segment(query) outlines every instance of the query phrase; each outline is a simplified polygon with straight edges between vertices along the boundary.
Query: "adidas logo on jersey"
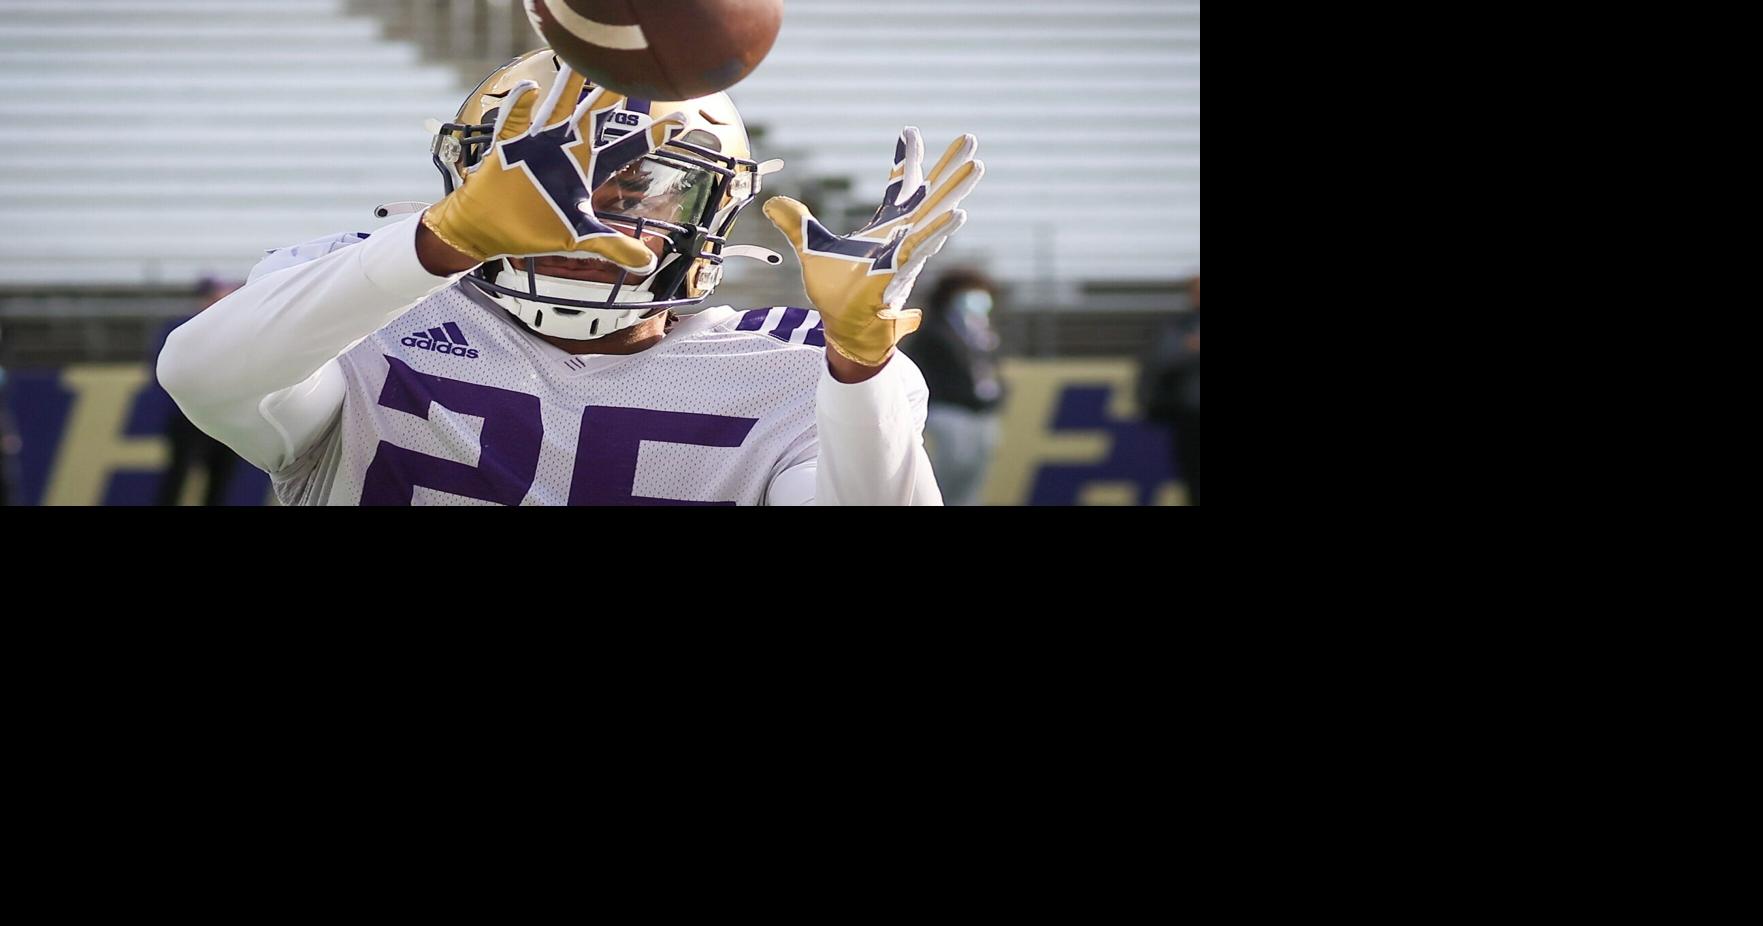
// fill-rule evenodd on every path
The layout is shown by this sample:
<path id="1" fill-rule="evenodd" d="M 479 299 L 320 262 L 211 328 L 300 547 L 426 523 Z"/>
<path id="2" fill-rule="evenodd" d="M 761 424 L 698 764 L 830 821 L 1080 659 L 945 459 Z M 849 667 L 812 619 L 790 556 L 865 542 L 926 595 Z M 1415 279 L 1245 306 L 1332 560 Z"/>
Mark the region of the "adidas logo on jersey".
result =
<path id="1" fill-rule="evenodd" d="M 479 352 L 475 349 L 471 349 L 462 331 L 456 323 L 448 322 L 441 327 L 432 328 L 425 332 L 418 332 L 400 341 L 404 346 L 437 352 L 470 359 L 479 358 Z"/>

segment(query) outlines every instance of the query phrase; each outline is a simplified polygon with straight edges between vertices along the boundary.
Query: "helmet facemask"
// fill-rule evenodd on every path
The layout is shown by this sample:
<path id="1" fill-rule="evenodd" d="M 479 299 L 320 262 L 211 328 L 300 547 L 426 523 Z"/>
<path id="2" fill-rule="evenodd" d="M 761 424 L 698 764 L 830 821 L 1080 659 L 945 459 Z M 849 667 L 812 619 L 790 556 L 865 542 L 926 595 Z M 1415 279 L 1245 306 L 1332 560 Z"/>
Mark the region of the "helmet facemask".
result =
<path id="1" fill-rule="evenodd" d="M 781 161 L 759 163 L 748 158 L 746 131 L 725 93 L 694 100 L 662 103 L 632 100 L 596 121 L 594 146 L 644 128 L 655 118 L 679 111 L 688 117 L 688 129 L 666 145 L 616 173 L 592 193 L 596 218 L 614 228 L 660 247 L 656 270 L 642 278 L 618 267 L 615 282 L 580 280 L 537 272 L 534 261 L 504 258 L 487 262 L 469 273 L 467 282 L 541 333 L 569 339 L 599 338 L 669 309 L 684 315 L 703 303 L 721 281 L 724 260 L 732 256 L 756 257 L 776 266 L 782 259 L 764 248 L 730 247 L 726 238 L 740 212 L 757 198 L 761 176 L 781 168 Z M 500 98 L 515 81 L 555 75 L 555 60 L 548 51 L 530 54 L 491 75 L 463 105 L 455 121 L 438 126 L 432 157 L 449 195 L 490 153 Z"/>

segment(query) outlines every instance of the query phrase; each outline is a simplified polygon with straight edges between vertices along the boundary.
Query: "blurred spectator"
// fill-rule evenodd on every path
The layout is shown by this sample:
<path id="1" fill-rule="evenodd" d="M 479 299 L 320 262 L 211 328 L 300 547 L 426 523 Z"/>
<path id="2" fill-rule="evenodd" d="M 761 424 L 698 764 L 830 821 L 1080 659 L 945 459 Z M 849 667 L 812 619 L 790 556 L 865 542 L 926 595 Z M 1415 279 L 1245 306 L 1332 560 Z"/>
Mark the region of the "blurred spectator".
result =
<path id="1" fill-rule="evenodd" d="M 4 367 L 0 365 L 0 506 L 6 506 L 12 503 L 10 494 L 18 483 L 14 465 L 22 445 L 21 440 L 13 425 L 6 388 L 6 375 Z M 3 333 L 0 333 L 0 343 L 3 343 Z"/>
<path id="2" fill-rule="evenodd" d="M 929 299 L 921 329 L 901 342 L 900 347 L 922 370 L 930 392 L 926 426 L 927 450 L 947 505 L 979 505 L 985 475 L 999 439 L 998 407 L 1004 397 L 997 364 L 999 338 L 989 319 L 999 290 L 993 281 L 975 268 L 955 268 L 942 277 Z"/>
<path id="3" fill-rule="evenodd" d="M 174 403 L 165 429 L 170 449 L 170 463 L 160 484 L 155 503 L 161 506 L 177 506 L 193 465 L 199 465 L 207 472 L 203 504 L 207 506 L 223 506 L 227 489 L 236 467 L 243 462 L 229 447 L 199 430 Z M 243 284 L 206 277 L 198 286 L 202 311 L 220 300 Z M 156 369 L 158 348 L 163 346 L 165 335 L 190 319 L 184 318 L 167 327 L 156 348 L 149 369 Z"/>
<path id="4" fill-rule="evenodd" d="M 1200 446 L 1200 276 L 1195 276 L 1190 285 L 1191 311 L 1178 312 L 1166 328 L 1142 367 L 1140 393 L 1147 419 L 1163 424 L 1173 431 L 1173 457 L 1178 463 L 1192 506 L 1201 505 Z"/>

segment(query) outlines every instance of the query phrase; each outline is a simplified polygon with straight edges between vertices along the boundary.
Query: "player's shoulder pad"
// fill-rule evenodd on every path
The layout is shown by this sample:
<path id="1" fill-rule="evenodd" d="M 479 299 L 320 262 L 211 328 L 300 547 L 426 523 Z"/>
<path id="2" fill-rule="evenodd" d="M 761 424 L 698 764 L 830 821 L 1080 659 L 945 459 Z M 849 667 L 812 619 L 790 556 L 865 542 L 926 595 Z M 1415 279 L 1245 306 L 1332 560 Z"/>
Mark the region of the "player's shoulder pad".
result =
<path id="1" fill-rule="evenodd" d="M 817 311 L 803 307 L 777 306 L 747 310 L 742 313 L 733 330 L 765 334 L 784 343 L 817 347 L 825 347 L 824 323 Z"/>
<path id="2" fill-rule="evenodd" d="M 266 255 L 249 273 L 247 282 L 251 282 L 262 276 L 322 257 L 337 250 L 359 243 L 369 237 L 369 232 L 351 232 L 330 235 L 292 246 L 268 250 Z"/>

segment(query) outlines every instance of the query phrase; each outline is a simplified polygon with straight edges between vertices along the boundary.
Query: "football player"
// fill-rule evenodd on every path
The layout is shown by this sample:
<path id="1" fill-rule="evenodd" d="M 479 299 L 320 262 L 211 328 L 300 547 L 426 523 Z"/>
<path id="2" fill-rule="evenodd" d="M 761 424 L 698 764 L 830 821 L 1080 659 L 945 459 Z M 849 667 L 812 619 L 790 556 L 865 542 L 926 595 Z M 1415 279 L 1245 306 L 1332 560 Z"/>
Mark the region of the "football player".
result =
<path id="1" fill-rule="evenodd" d="M 918 325 L 919 313 L 903 306 L 923 265 L 966 220 L 959 204 L 984 174 L 972 135 L 957 140 L 927 172 L 917 130 L 902 131 L 884 201 L 869 224 L 847 237 L 832 234 L 795 200 L 773 196 L 763 209 L 796 250 L 813 309 L 705 307 L 729 258 L 783 262 L 768 249 L 727 244 L 731 226 L 781 161 L 755 162 L 741 118 L 725 93 L 675 103 L 630 99 L 588 83 L 546 50 L 526 54 L 488 76 L 437 135 L 433 153 L 447 192 L 441 201 L 372 234 L 339 235 L 273 252 L 253 270 L 247 285 L 176 331 L 161 353 L 158 378 L 192 420 L 269 474 L 284 504 L 639 504 L 662 505 L 942 504 L 921 438 L 926 412 L 925 380 L 894 344 Z"/>

